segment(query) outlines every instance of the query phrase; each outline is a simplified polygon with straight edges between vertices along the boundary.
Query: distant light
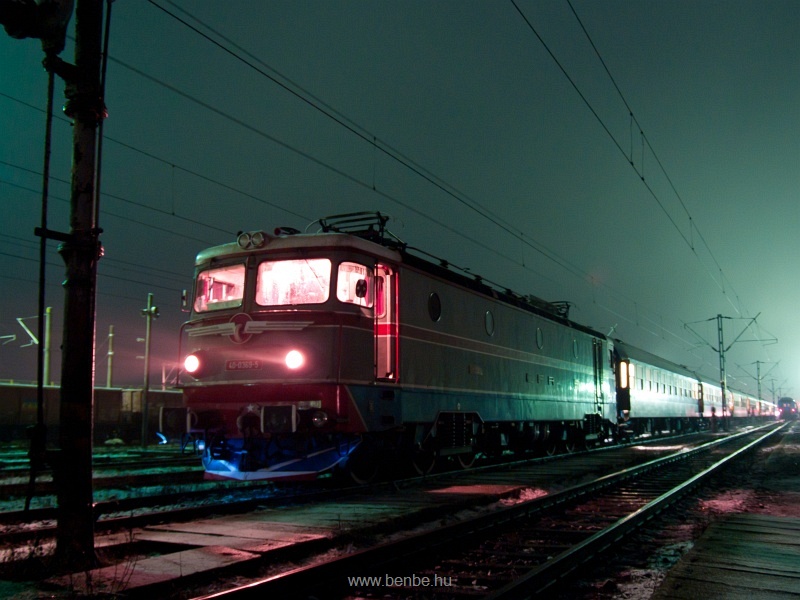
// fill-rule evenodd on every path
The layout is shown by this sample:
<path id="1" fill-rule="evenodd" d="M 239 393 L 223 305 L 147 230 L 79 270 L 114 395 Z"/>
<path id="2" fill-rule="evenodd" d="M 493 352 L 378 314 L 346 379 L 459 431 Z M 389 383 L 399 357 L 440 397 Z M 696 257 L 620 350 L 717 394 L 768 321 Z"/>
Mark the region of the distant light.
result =
<path id="1" fill-rule="evenodd" d="M 156 435 L 160 438 L 159 445 L 164 445 L 168 443 L 167 437 L 160 432 L 156 432 Z"/>
<path id="2" fill-rule="evenodd" d="M 285 358 L 285 362 L 286 366 L 290 369 L 295 370 L 301 367 L 304 363 L 304 357 L 302 353 L 297 350 L 292 350 L 288 352 Z"/>

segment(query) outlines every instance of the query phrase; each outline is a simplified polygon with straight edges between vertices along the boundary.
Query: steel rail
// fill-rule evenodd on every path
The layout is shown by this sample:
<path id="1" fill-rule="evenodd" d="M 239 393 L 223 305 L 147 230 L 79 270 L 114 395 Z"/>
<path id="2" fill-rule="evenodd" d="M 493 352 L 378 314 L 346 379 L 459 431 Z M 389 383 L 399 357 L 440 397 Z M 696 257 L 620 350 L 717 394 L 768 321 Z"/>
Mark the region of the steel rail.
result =
<path id="1" fill-rule="evenodd" d="M 731 462 L 764 443 L 783 429 L 785 425 L 767 433 L 694 476 L 685 482 L 658 497 L 636 511 L 574 546 L 552 559 L 538 566 L 504 587 L 486 596 L 486 600 L 520 600 L 534 597 L 547 592 L 550 587 L 574 571 L 577 567 L 610 548 L 614 543 L 655 517 L 670 506 L 698 487 L 709 477 Z"/>
<path id="2" fill-rule="evenodd" d="M 520 503 L 469 519 L 354 552 L 350 554 L 316 564 L 300 567 L 238 587 L 193 599 L 206 600 L 225 598 L 257 598 L 274 597 L 287 598 L 302 597 L 329 581 L 333 587 L 333 580 L 345 573 L 377 572 L 386 565 L 396 564 L 422 554 L 460 545 L 467 539 L 474 538 L 522 518 L 542 513 L 554 507 L 646 473 L 674 462 L 684 461 L 718 446 L 773 425 L 769 424 L 758 428 L 710 442 L 692 450 L 680 452 L 603 476 L 592 482 L 571 487 L 560 492 Z M 591 541 L 584 554 L 573 548 L 556 557 L 556 566 L 547 568 L 543 565 L 523 576 L 525 589 L 553 575 L 557 570 L 572 569 L 632 530 L 637 520 L 647 521 L 668 506 L 664 504 L 672 496 L 670 491 L 639 510 L 616 523 L 608 535 L 596 534 L 583 543 Z M 679 486 L 687 492 L 713 471 L 713 466 Z M 498 591 L 508 595 L 497 598 L 511 598 L 522 589 L 511 585 Z M 776 428 L 745 447 L 751 449 L 782 429 Z"/>

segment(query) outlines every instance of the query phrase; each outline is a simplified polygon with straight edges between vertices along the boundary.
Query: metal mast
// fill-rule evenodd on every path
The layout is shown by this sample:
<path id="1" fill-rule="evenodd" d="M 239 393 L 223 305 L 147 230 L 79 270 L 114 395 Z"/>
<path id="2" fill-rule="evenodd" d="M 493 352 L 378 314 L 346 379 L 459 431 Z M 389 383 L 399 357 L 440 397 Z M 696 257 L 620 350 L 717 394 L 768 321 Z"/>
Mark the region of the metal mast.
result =
<path id="1" fill-rule="evenodd" d="M 724 340 L 722 314 L 717 314 L 718 340 L 718 348 L 720 371 L 720 384 L 722 396 L 722 412 L 721 417 L 723 420 L 723 426 L 725 429 L 725 420 L 727 405 L 726 385 L 727 381 L 726 365 Z"/>

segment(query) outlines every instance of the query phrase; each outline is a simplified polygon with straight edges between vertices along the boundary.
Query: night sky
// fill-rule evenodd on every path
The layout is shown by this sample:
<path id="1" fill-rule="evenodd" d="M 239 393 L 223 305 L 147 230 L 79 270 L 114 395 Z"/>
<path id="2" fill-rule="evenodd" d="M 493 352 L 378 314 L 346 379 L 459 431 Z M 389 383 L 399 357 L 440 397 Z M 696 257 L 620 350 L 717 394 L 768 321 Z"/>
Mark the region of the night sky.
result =
<path id="1" fill-rule="evenodd" d="M 234 240 L 238 231 L 290 226 L 302 230 L 318 217 L 354 211 L 379 211 L 391 215 L 390 230 L 405 242 L 520 293 L 573 303 L 570 318 L 718 379 L 716 315 L 723 314 L 726 346 L 742 333 L 727 355 L 730 386 L 756 394 L 756 363 L 760 361 L 764 396 L 800 394 L 800 276 L 800 2 L 793 0 L 658 1 L 564 0 L 273 2 L 126 0 L 113 3 L 108 66 L 100 225 L 105 254 L 99 266 L 97 324 L 97 384 L 106 382 L 107 329 L 114 324 L 115 385 L 141 385 L 145 320 L 140 314 L 151 291 L 162 315 L 153 325 L 153 383 L 177 358 L 181 289 L 190 287 L 194 257 L 204 247 Z M 38 238 L 47 82 L 39 40 L 15 40 L 0 32 L 0 285 L 0 379 L 35 380 L 35 348 L 17 318 L 36 331 Z M 67 231 L 71 144 L 70 124 L 58 110 L 54 125 L 49 227 Z M 64 263 L 49 243 L 47 302 L 54 311 L 53 378 L 59 379 Z M 63 83 L 56 81 L 56 106 L 63 104 Z M 73 60 L 71 40 L 61 57 Z"/>

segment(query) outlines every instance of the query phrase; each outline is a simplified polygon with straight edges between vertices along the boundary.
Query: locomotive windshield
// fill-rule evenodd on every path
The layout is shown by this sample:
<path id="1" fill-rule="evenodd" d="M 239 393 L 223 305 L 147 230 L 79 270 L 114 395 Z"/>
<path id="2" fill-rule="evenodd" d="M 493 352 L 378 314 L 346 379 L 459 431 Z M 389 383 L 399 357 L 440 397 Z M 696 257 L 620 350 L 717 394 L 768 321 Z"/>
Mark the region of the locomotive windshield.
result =
<path id="1" fill-rule="evenodd" d="M 305 304 L 317 304 L 327 302 L 329 295 L 331 276 L 331 260 L 324 258 L 316 259 L 302 259 L 271 261 L 264 261 L 259 265 L 258 270 L 256 289 L 256 303 L 262 306 L 275 306 Z"/>
<path id="2" fill-rule="evenodd" d="M 214 310 L 233 308 L 241 306 L 243 296 L 245 273 L 245 265 L 237 264 L 205 270 L 200 273 L 197 279 L 194 308 L 195 312 L 204 312 Z"/>
<path id="3" fill-rule="evenodd" d="M 270 260 L 261 262 L 258 267 L 255 291 L 255 301 L 258 305 L 267 307 L 325 303 L 330 298 L 333 266 L 329 258 L 310 258 L 305 259 Z M 203 270 L 197 277 L 194 308 L 197 313 L 242 307 L 246 268 L 242 263 Z M 355 262 L 344 261 L 337 266 L 335 297 L 341 302 L 368 308 L 374 306 L 374 276 L 372 268 Z"/>

